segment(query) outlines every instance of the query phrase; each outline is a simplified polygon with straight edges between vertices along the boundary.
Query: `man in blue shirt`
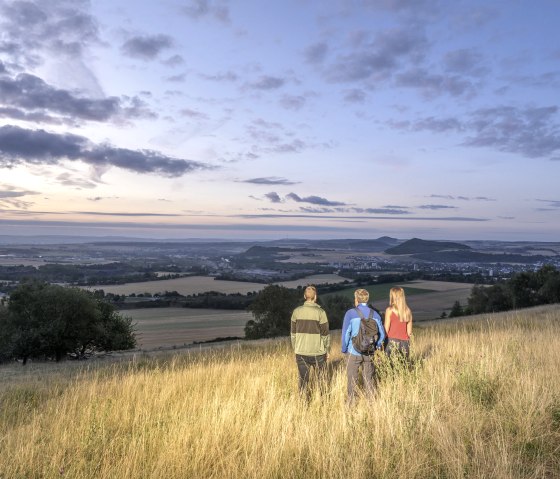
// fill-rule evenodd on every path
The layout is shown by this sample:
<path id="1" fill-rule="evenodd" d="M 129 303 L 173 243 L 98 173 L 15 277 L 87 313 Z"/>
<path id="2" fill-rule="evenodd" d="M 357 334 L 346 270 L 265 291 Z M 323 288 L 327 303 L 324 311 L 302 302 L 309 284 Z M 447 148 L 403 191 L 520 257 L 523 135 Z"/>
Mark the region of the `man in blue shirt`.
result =
<path id="1" fill-rule="evenodd" d="M 371 395 L 375 387 L 375 375 L 374 354 L 363 354 L 356 350 L 352 342 L 352 338 L 357 336 L 360 328 L 361 318 L 356 308 L 360 311 L 365 318 L 369 317 L 372 310 L 367 304 L 369 297 L 369 292 L 364 289 L 357 289 L 354 294 L 355 299 L 354 303 L 356 307 L 348 310 L 345 315 L 342 330 L 342 353 L 348 353 L 347 368 L 347 373 L 348 403 L 352 404 L 355 399 L 360 367 L 362 370 L 362 375 L 364 387 L 367 394 Z M 375 320 L 379 331 L 379 337 L 376 344 L 376 349 L 380 349 L 385 338 L 385 333 L 381 318 L 377 311 L 373 310 L 373 320 Z"/>

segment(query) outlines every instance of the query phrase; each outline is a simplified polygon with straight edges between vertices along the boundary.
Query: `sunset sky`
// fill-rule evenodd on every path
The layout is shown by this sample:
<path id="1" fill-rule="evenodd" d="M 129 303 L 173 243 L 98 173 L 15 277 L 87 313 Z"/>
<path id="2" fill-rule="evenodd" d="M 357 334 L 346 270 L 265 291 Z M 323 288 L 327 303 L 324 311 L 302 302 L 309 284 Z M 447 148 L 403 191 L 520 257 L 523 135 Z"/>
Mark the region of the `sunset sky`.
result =
<path id="1" fill-rule="evenodd" d="M 560 3 L 556 0 L 453 1 L 419 0 L 286 0 L 278 1 L 236 0 L 147 1 L 103 0 L 0 1 L 0 235 L 114 235 L 144 238 L 214 238 L 229 239 L 418 237 L 428 239 L 560 240 Z"/>

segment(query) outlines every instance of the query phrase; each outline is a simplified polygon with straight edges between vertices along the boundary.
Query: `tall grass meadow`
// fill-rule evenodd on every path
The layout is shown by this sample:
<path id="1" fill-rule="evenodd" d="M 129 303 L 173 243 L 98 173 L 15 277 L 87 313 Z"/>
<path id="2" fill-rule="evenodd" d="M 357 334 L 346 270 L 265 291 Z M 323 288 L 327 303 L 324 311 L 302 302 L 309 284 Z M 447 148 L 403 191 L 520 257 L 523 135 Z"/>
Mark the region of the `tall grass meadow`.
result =
<path id="1" fill-rule="evenodd" d="M 377 358 L 378 382 L 375 397 L 362 397 L 353 407 L 346 406 L 346 374 L 337 331 L 334 335 L 326 386 L 315 390 L 308 401 L 298 395 L 296 363 L 288 339 L 152 357 L 140 356 L 110 364 L 71 365 L 32 364 L 16 373 L 13 365 L 0 367 L 0 478 L 213 478 L 543 478 L 560 477 L 560 309 L 557 305 L 415 327 L 410 361 L 388 361 L 381 355 Z"/>

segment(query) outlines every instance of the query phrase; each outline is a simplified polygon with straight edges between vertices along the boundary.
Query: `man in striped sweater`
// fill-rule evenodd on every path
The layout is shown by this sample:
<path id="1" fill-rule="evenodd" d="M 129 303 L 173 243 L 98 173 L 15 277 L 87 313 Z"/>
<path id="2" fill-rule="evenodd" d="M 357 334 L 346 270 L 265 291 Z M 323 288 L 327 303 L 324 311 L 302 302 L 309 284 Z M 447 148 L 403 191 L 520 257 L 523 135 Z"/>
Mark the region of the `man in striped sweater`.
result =
<path id="1" fill-rule="evenodd" d="M 294 310 L 291 319 L 291 342 L 295 353 L 299 376 L 299 389 L 300 393 L 306 392 L 308 385 L 311 367 L 315 367 L 319 378 L 324 374 L 330 346 L 330 338 L 328 320 L 325 312 L 317 303 L 317 292 L 315 286 L 307 286 L 304 292 L 305 303 Z"/>

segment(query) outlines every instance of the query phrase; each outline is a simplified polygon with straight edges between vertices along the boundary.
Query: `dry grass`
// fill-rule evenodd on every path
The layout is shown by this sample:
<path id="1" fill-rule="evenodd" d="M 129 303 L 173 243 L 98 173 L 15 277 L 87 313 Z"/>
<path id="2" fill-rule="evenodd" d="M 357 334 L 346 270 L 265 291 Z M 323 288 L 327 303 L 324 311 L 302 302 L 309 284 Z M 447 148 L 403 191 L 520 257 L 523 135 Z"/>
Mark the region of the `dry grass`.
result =
<path id="1" fill-rule="evenodd" d="M 360 401 L 352 410 L 345 406 L 345 378 L 342 355 L 333 351 L 327 393 L 314 395 L 308 404 L 298 397 L 296 367 L 287 339 L 261 346 L 246 346 L 116 364 L 109 367 L 70 368 L 65 372 L 26 374 L 8 377 L 0 392 L 0 478 L 11 478 L 341 478 L 401 477 L 412 478 L 522 478 L 560 477 L 560 350 L 558 335 L 560 309 L 556 306 L 417 328 L 410 367 L 388 364 L 380 358 L 377 397 Z"/>

